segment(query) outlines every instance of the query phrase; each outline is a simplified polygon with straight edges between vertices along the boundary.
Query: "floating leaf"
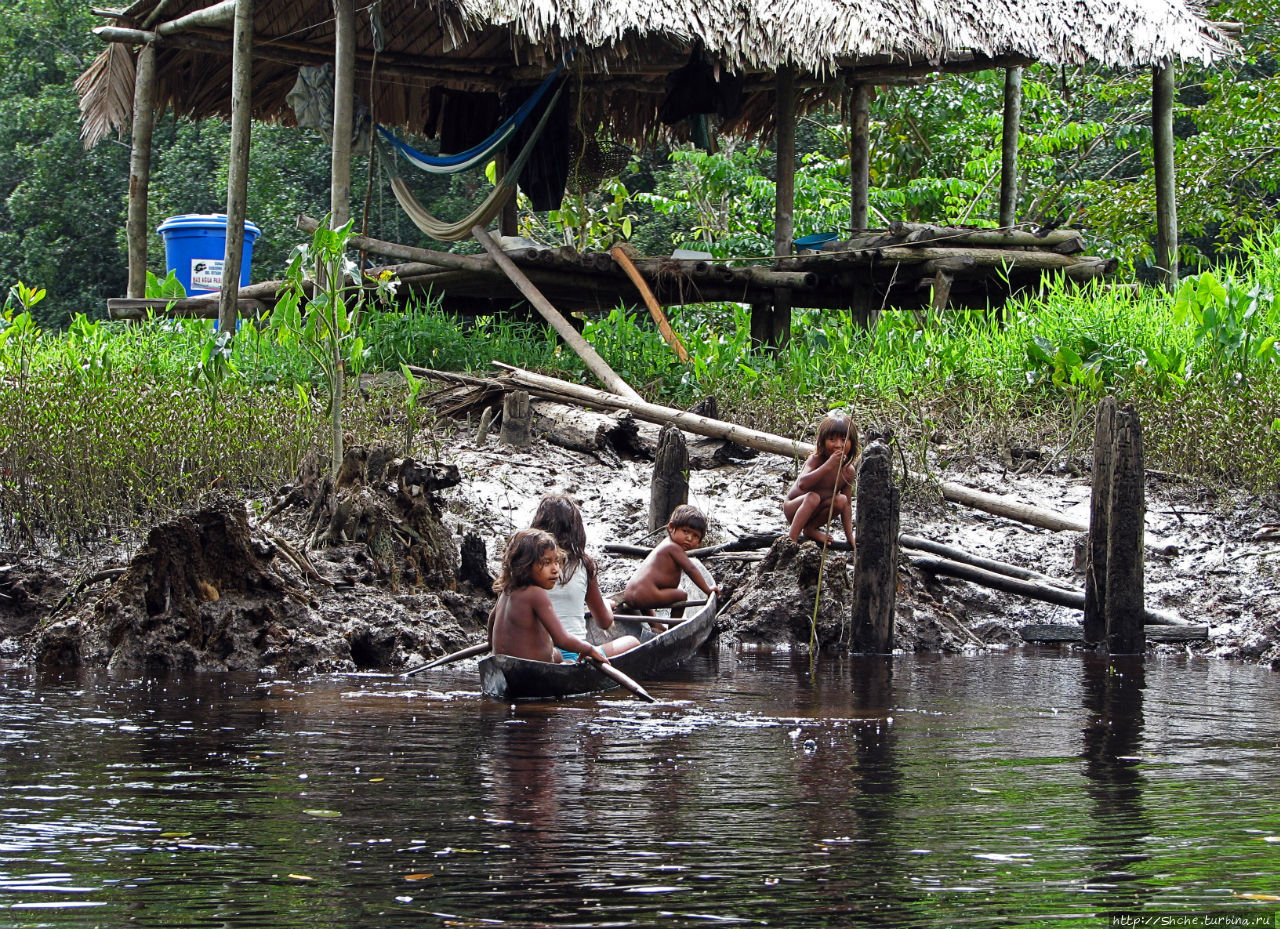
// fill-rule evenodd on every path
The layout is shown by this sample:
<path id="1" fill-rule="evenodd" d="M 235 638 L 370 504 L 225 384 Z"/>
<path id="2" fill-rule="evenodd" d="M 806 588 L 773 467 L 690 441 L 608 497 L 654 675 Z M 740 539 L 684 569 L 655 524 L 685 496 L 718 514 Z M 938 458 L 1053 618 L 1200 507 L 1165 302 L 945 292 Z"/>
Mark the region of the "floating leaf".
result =
<path id="1" fill-rule="evenodd" d="M 372 778 L 368 781 L 371 783 L 380 783 L 385 781 L 386 778 L 378 777 L 376 778 Z"/>
<path id="2" fill-rule="evenodd" d="M 405 880 L 412 881 L 416 881 L 425 880 L 430 878 L 434 875 L 431 873 L 420 872 L 416 873 L 412 873 L 405 876 Z"/>
<path id="3" fill-rule="evenodd" d="M 287 876 L 291 879 L 302 881 L 312 881 L 315 879 L 309 876 L 301 874 L 292 873 Z"/>
<path id="4" fill-rule="evenodd" d="M 302 811 L 307 815 L 319 818 L 338 818 L 342 816 L 341 812 L 335 810 L 323 809 L 309 809 Z"/>
<path id="5" fill-rule="evenodd" d="M 160 838 L 184 838 L 192 836 L 192 833 L 186 832 L 173 831 L 171 832 L 166 832 L 160 833 Z"/>
<path id="6" fill-rule="evenodd" d="M 1268 902 L 1280 902 L 1280 895 L 1263 893 L 1234 893 L 1233 896 L 1244 899 Z"/>

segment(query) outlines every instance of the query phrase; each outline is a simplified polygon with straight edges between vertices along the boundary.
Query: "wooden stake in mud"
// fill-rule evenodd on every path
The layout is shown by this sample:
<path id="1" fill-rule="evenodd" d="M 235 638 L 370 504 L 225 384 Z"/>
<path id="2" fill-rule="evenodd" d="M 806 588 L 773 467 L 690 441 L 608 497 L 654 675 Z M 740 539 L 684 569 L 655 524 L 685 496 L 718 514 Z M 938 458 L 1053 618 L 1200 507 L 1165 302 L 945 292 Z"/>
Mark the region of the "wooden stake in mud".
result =
<path id="1" fill-rule="evenodd" d="M 667 425 L 661 430 L 652 476 L 648 528 L 652 532 L 666 526 L 674 509 L 688 501 L 689 486 L 688 481 L 689 457 L 683 432 L 675 425 Z"/>
<path id="2" fill-rule="evenodd" d="M 518 448 L 527 448 L 530 444 L 530 434 L 531 414 L 529 392 L 522 390 L 516 390 L 507 394 L 504 399 L 502 421 L 499 438 L 502 444 Z"/>
<path id="3" fill-rule="evenodd" d="M 1106 637 L 1104 606 L 1106 598 L 1106 574 L 1110 492 L 1111 486 L 1113 430 L 1116 405 L 1113 397 L 1105 397 L 1099 402 L 1096 415 L 1089 531 L 1087 544 L 1085 598 L 1083 625 L 1084 642 L 1089 643 L 1101 643 Z"/>
<path id="4" fill-rule="evenodd" d="M 893 647 L 893 627 L 897 580 L 898 541 L 900 516 L 899 489 L 893 484 L 891 455 L 888 446 L 877 440 L 867 447 L 860 462 L 856 495 L 856 523 L 858 530 L 853 581 L 853 645 L 855 650 L 882 654 L 891 652 Z"/>
<path id="5" fill-rule="evenodd" d="M 1133 654 L 1145 651 L 1144 620 L 1144 549 L 1145 481 L 1142 431 L 1139 417 L 1130 405 L 1115 415 L 1107 541 L 1104 612 L 1108 649 L 1111 654 Z"/>

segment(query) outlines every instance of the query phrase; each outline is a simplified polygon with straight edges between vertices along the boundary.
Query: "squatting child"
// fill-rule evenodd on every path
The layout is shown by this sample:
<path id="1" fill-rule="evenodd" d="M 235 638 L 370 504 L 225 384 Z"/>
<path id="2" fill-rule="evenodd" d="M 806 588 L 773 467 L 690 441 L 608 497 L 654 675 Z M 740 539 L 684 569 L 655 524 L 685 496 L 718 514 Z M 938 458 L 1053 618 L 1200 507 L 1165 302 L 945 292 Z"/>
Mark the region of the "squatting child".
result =
<path id="1" fill-rule="evenodd" d="M 789 491 L 783 505 L 783 514 L 789 522 L 789 537 L 796 542 L 803 535 L 822 544 L 827 544 L 832 540 L 828 521 L 838 515 L 850 545 L 855 543 L 852 521 L 852 491 L 856 475 L 854 464 L 859 448 L 857 429 L 850 418 L 840 413 L 830 413 L 820 423 L 815 444 L 815 450 L 805 461 L 801 472 Z"/>

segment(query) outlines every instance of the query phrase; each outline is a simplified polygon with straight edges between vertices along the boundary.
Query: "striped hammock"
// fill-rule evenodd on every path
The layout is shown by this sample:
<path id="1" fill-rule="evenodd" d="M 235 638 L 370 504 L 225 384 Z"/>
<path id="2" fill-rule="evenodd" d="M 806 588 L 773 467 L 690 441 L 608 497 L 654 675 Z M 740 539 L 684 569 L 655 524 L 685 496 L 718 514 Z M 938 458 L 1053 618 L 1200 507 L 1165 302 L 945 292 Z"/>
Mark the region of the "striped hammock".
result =
<path id="1" fill-rule="evenodd" d="M 488 137 L 465 151 L 451 155 L 432 155 L 424 153 L 401 141 L 389 130 L 381 125 L 377 127 L 379 135 L 407 160 L 422 170 L 436 174 L 447 174 L 458 173 L 486 162 L 506 145 L 511 136 L 528 117 L 564 68 L 564 63 L 558 66 L 514 113 L 510 116 Z"/>
<path id="2" fill-rule="evenodd" d="M 489 194 L 470 214 L 458 221 L 451 223 L 437 219 L 424 208 L 397 174 L 391 178 L 392 190 L 402 209 L 418 228 L 433 239 L 446 242 L 460 241 L 470 236 L 475 225 L 486 226 L 498 215 L 508 200 L 514 195 L 519 174 L 528 160 L 564 88 L 563 82 L 556 90 L 521 151 Z"/>

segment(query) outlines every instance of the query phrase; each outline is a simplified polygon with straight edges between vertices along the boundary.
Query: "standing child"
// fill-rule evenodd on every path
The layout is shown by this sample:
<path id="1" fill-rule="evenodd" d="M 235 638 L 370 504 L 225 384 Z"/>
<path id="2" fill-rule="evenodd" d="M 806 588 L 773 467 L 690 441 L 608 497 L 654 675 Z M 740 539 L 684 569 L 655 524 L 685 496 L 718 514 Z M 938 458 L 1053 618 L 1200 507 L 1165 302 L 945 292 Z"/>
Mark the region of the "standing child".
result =
<path id="1" fill-rule="evenodd" d="M 859 447 L 857 430 L 849 418 L 841 413 L 830 413 L 820 422 L 814 452 L 806 459 L 802 471 L 788 493 L 782 510 L 789 523 L 789 536 L 792 541 L 799 541 L 801 534 L 822 544 L 830 544 L 829 520 L 838 514 L 850 545 L 856 544 L 852 524 L 852 491 L 856 475 L 853 462 L 857 456 Z"/>
<path id="2" fill-rule="evenodd" d="M 547 592 L 558 618 L 569 633 L 584 638 L 587 634 L 585 612 L 588 608 L 601 629 L 607 630 L 613 625 L 613 615 L 598 586 L 598 573 L 595 561 L 586 551 L 586 534 L 580 510 L 568 496 L 558 494 L 545 496 L 540 502 L 531 527 L 551 533 L 564 557 L 557 585 Z M 601 649 L 612 657 L 641 643 L 635 636 L 623 635 L 601 644 Z"/>
<path id="3" fill-rule="evenodd" d="M 652 550 L 624 589 L 623 600 L 628 606 L 652 616 L 655 608 L 676 606 L 688 598 L 687 592 L 680 587 L 682 574 L 688 574 L 704 594 L 720 593 L 719 588 L 708 585 L 701 571 L 692 562 L 687 553 L 700 545 L 707 528 L 706 518 L 695 506 L 684 504 L 674 510 L 667 525 L 668 538 Z"/>
<path id="4" fill-rule="evenodd" d="M 580 653 L 608 664 L 608 657 L 600 649 L 581 638 L 567 632 L 557 617 L 546 592 L 557 583 L 560 567 L 560 555 L 553 537 L 547 532 L 534 529 L 522 529 L 513 534 L 508 542 L 501 574 L 494 586 L 499 596 L 488 620 L 489 640 L 492 652 L 538 661 L 557 662 L 575 659 Z"/>

